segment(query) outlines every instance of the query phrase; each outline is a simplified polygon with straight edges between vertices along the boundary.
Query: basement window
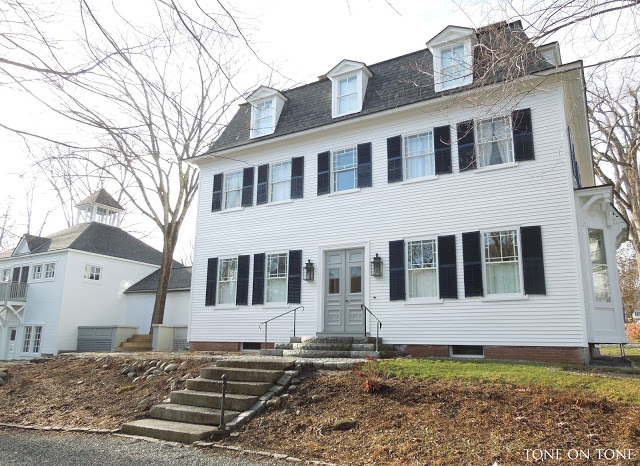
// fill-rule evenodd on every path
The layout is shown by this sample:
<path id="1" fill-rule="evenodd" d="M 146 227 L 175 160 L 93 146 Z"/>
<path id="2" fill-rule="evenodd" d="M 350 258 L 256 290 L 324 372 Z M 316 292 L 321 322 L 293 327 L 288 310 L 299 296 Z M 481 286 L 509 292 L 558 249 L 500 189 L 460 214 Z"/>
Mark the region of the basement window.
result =
<path id="1" fill-rule="evenodd" d="M 254 342 L 242 342 L 241 345 L 241 351 L 244 352 L 258 352 L 261 348 L 262 343 Z"/>
<path id="2" fill-rule="evenodd" d="M 484 350 L 483 346 L 467 345 L 451 345 L 450 348 L 450 357 L 467 358 L 484 358 Z"/>

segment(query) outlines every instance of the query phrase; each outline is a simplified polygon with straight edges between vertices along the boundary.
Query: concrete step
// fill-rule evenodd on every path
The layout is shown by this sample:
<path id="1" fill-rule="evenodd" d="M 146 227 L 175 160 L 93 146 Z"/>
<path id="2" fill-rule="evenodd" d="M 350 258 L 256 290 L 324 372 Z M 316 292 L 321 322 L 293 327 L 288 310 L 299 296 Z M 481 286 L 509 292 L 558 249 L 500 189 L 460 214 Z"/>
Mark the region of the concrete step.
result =
<path id="1" fill-rule="evenodd" d="M 210 426 L 156 419 L 141 419 L 123 424 L 122 428 L 122 432 L 126 434 L 143 436 L 170 441 L 185 443 L 192 443 L 199 440 L 204 440 L 208 438 L 217 430 L 216 427 Z"/>
<path id="2" fill-rule="evenodd" d="M 274 344 L 274 349 L 292 349 L 292 343 L 290 342 L 286 343 L 282 342 L 279 342 Z"/>
<path id="3" fill-rule="evenodd" d="M 227 374 L 227 381 L 263 382 L 275 383 L 282 375 L 284 372 L 280 371 L 254 369 L 224 367 L 209 367 L 200 369 L 200 378 L 220 380 L 220 379 L 223 374 Z"/>
<path id="4" fill-rule="evenodd" d="M 394 358 L 400 356 L 399 352 L 391 351 L 382 351 L 378 352 L 372 351 L 351 351 L 351 358 L 361 358 L 372 357 L 378 359 L 387 359 Z"/>
<path id="5" fill-rule="evenodd" d="M 151 348 L 152 346 L 151 342 L 146 342 L 142 341 L 136 342 L 131 341 L 133 342 L 125 342 L 121 343 L 120 347 L 125 348 Z"/>
<path id="6" fill-rule="evenodd" d="M 283 349 L 261 349 L 259 354 L 266 356 L 283 356 Z"/>
<path id="7" fill-rule="evenodd" d="M 271 358 L 231 358 L 227 359 L 223 359 L 216 361 L 216 367 L 228 367 L 252 369 L 273 370 L 277 370 L 282 371 L 290 369 L 294 367 L 295 363 L 295 359 Z"/>
<path id="8" fill-rule="evenodd" d="M 293 356 L 299 358 L 351 358 L 351 351 L 341 351 L 319 350 L 310 350 L 299 349 L 295 350 L 284 350 L 284 356 Z"/>
<path id="9" fill-rule="evenodd" d="M 148 352 L 152 350 L 151 346 L 134 346 L 124 347 L 121 346 L 114 348 L 114 352 Z"/>
<path id="10" fill-rule="evenodd" d="M 364 344 L 351 344 L 351 351 L 375 351 L 375 343 L 368 343 Z M 379 344 L 379 351 L 395 351 L 394 346 L 386 344 Z"/>
<path id="11" fill-rule="evenodd" d="M 293 343 L 291 350 L 309 350 L 332 351 L 352 351 L 352 342 L 340 343 L 308 343 L 304 342 L 302 343 Z"/>
<path id="12" fill-rule="evenodd" d="M 167 403 L 152 406 L 150 413 L 151 418 L 187 423 L 209 425 L 219 426 L 220 422 L 220 410 L 216 409 Z M 225 422 L 232 420 L 240 414 L 240 412 L 225 409 Z"/>
<path id="13" fill-rule="evenodd" d="M 149 334 L 134 334 L 133 336 L 127 339 L 127 341 L 140 341 L 138 340 L 152 341 L 153 335 Z"/>
<path id="14" fill-rule="evenodd" d="M 300 343 L 302 341 L 302 337 L 290 337 L 289 341 L 291 342 L 289 343 Z"/>
<path id="15" fill-rule="evenodd" d="M 267 382 L 249 382 L 227 381 L 227 393 L 231 394 L 254 395 L 261 396 L 270 389 L 273 383 Z M 221 393 L 222 387 L 222 381 L 200 378 L 188 379 L 186 383 L 186 388 L 190 390 Z"/>
<path id="16" fill-rule="evenodd" d="M 170 397 L 170 402 L 174 404 L 212 408 L 219 409 L 221 401 L 221 394 L 212 392 L 189 390 L 180 390 L 171 392 Z M 244 395 L 238 394 L 226 394 L 225 401 L 225 408 L 234 411 L 244 411 L 249 409 L 259 398 L 259 396 Z"/>
<path id="17" fill-rule="evenodd" d="M 299 343 L 326 343 L 351 344 L 353 340 L 353 337 L 328 336 L 306 336 L 301 338 Z"/>

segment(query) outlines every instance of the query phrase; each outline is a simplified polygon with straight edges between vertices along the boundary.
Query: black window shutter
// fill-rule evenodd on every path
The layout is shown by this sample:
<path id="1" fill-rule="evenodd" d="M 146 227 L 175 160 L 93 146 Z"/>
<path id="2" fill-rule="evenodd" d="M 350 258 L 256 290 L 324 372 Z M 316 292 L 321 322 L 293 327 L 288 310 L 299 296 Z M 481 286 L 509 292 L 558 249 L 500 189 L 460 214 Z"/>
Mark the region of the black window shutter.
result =
<path id="1" fill-rule="evenodd" d="M 205 299 L 205 306 L 215 306 L 216 302 L 217 275 L 218 267 L 218 258 L 209 258 L 207 266 L 206 292 Z"/>
<path id="2" fill-rule="evenodd" d="M 317 187 L 317 193 L 318 195 L 330 193 L 330 152 L 324 152 L 318 154 Z"/>
<path id="3" fill-rule="evenodd" d="M 264 204 L 268 202 L 268 186 L 269 164 L 263 164 L 258 167 L 257 197 L 256 204 Z"/>
<path id="4" fill-rule="evenodd" d="M 402 140 L 401 136 L 396 136 L 387 139 L 387 148 L 388 170 L 388 181 L 389 183 L 403 180 L 402 159 Z"/>
<path id="5" fill-rule="evenodd" d="M 475 145 L 473 121 L 462 122 L 457 124 L 458 157 L 459 161 L 459 170 L 463 171 L 476 168 Z"/>
<path id="6" fill-rule="evenodd" d="M 469 232 L 462 234 L 463 252 L 464 279 L 465 293 L 465 297 L 484 296 L 482 274 L 482 260 L 481 249 L 480 232 Z"/>
<path id="7" fill-rule="evenodd" d="M 298 304 L 301 302 L 301 283 L 302 261 L 302 250 L 289 250 L 288 293 L 288 297 L 287 302 Z"/>
<path id="8" fill-rule="evenodd" d="M 438 262 L 439 284 L 440 298 L 458 298 L 457 288 L 456 257 L 456 246 L 455 235 L 443 236 L 438 237 L 438 244 L 437 248 L 438 256 Z"/>
<path id="9" fill-rule="evenodd" d="M 434 128 L 434 141 L 435 163 L 435 173 L 438 174 L 452 173 L 451 154 L 451 147 L 450 126 L 443 126 Z"/>
<path id="10" fill-rule="evenodd" d="M 254 254 L 253 286 L 252 299 L 252 305 L 264 304 L 265 268 L 265 253 Z"/>
<path id="11" fill-rule="evenodd" d="M 366 143 L 357 145 L 357 165 L 358 187 L 372 187 L 372 149 L 371 143 Z"/>
<path id="12" fill-rule="evenodd" d="M 244 168 L 243 175 L 243 179 L 242 200 L 241 205 L 244 207 L 253 205 L 253 196 L 254 174 L 254 167 Z"/>
<path id="13" fill-rule="evenodd" d="M 405 263 L 404 240 L 389 241 L 389 257 L 390 277 L 389 281 L 390 285 L 390 300 L 406 300 L 405 273 Z"/>
<path id="14" fill-rule="evenodd" d="M 512 113 L 513 138 L 515 161 L 519 161 L 534 160 L 534 154 L 533 139 L 531 119 L 531 109 L 523 109 L 521 110 L 517 110 Z"/>
<path id="15" fill-rule="evenodd" d="M 249 269 L 250 255 L 243 255 L 238 257 L 237 283 L 236 296 L 236 305 L 248 305 L 249 278 Z"/>
<path id="16" fill-rule="evenodd" d="M 222 194 L 223 174 L 219 173 L 214 175 L 213 185 L 212 206 L 212 211 L 220 211 L 222 207 Z"/>
<path id="17" fill-rule="evenodd" d="M 304 157 L 296 157 L 292 159 L 291 170 L 291 199 L 295 199 L 304 197 L 303 196 L 304 164 Z"/>
<path id="18" fill-rule="evenodd" d="M 525 294 L 540 294 L 545 295 L 546 291 L 542 245 L 541 226 L 530 226 L 528 227 L 521 227 L 520 231 L 521 235 L 521 246 L 523 262 L 523 268 L 524 288 Z"/>

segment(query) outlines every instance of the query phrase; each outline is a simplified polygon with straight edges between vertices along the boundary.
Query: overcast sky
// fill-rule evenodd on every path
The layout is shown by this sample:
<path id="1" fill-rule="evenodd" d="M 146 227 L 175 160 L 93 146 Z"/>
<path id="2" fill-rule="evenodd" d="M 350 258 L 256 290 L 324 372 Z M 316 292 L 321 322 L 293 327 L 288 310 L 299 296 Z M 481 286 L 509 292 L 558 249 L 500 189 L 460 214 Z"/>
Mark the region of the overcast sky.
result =
<path id="1" fill-rule="evenodd" d="M 245 24 L 255 50 L 263 61 L 275 64 L 282 75 L 289 79 L 286 85 L 283 78 L 278 78 L 285 88 L 315 80 L 345 58 L 371 64 L 424 48 L 427 41 L 449 24 L 472 27 L 485 25 L 488 12 L 467 3 L 462 8 L 454 1 L 370 0 L 327 0 L 320 2 L 307 2 L 291 0 L 243 0 L 235 5 L 241 22 Z M 13 198 L 16 212 L 24 210 L 25 182 L 21 175 L 30 172 L 26 158 L 27 149 L 20 139 L 5 132 L 0 132 L 2 172 L 0 191 L 3 199 Z M 56 119 L 45 115 L 23 95 L 0 89 L 0 121 L 37 132 L 43 128 L 51 128 L 54 132 L 58 126 Z M 194 234 L 195 212 L 194 207 L 183 228 L 176 258 L 180 259 Z M 37 200 L 40 216 L 52 205 L 53 197 L 42 184 Z M 66 227 L 61 214 L 54 212 L 49 217 L 44 233 L 51 233 Z M 570 45 L 561 43 L 563 61 L 568 62 L 580 57 Z M 242 71 L 248 82 L 254 82 L 259 70 L 248 67 Z M 161 247 L 160 234 L 155 232 L 144 239 L 157 248 Z M 135 9 L 142 3 L 129 1 L 130 7 L 127 12 L 143 19 L 145 15 Z M 590 54 L 588 47 L 582 47 L 581 55 Z M 61 31 L 65 31 L 65 25 L 60 23 Z M 130 214 L 129 223 L 134 220 Z"/>

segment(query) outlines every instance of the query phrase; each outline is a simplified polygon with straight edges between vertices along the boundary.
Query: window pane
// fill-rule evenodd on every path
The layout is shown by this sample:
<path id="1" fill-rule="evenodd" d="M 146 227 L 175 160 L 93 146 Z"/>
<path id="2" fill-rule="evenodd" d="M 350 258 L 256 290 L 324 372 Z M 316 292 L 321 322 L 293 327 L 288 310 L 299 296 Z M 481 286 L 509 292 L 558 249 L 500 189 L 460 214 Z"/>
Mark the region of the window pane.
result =
<path id="1" fill-rule="evenodd" d="M 288 270 L 287 269 L 287 260 L 288 256 L 285 252 L 281 254 L 269 254 L 267 257 L 267 277 L 272 278 L 280 278 L 287 277 Z"/>
<path id="2" fill-rule="evenodd" d="M 520 281 L 519 264 L 518 238 L 516 230 L 507 230 L 503 231 L 489 232 L 484 234 L 485 269 L 486 273 L 487 294 L 518 293 L 521 291 Z"/>
<path id="3" fill-rule="evenodd" d="M 362 271 L 361 267 L 350 267 L 350 293 L 358 293 L 362 292 Z"/>
<path id="4" fill-rule="evenodd" d="M 343 96 L 357 92 L 357 77 L 353 76 L 352 77 L 346 78 L 339 81 L 338 88 L 338 95 Z"/>
<path id="5" fill-rule="evenodd" d="M 334 164 L 333 168 L 336 171 L 353 168 L 357 166 L 357 159 L 356 152 L 354 148 L 349 149 L 341 150 L 334 152 Z"/>
<path id="6" fill-rule="evenodd" d="M 589 241 L 590 255 L 592 266 L 592 273 L 595 298 L 597 302 L 611 302 L 611 292 L 605 248 L 603 230 L 599 229 L 589 229 Z"/>
<path id="7" fill-rule="evenodd" d="M 276 163 L 271 165 L 271 178 L 272 182 L 276 182 L 290 180 L 291 170 L 291 162 L 284 162 L 282 163 Z"/>
<path id="8" fill-rule="evenodd" d="M 409 298 L 430 297 L 437 297 L 437 278 L 435 269 L 409 270 Z"/>
<path id="9" fill-rule="evenodd" d="M 232 282 L 221 282 L 219 288 L 219 304 L 235 304 L 236 298 L 236 282 L 234 281 Z"/>
<path id="10" fill-rule="evenodd" d="M 279 278 L 277 279 L 267 279 L 267 285 L 266 296 L 267 302 L 274 303 L 286 303 L 286 278 Z"/>
<path id="11" fill-rule="evenodd" d="M 55 275 L 55 264 L 47 264 L 46 267 L 45 278 L 53 278 Z"/>
<path id="12" fill-rule="evenodd" d="M 425 176 L 435 175 L 433 139 L 433 134 L 430 130 L 429 132 L 404 137 L 404 153 L 406 160 L 406 170 L 408 179 Z"/>
<path id="13" fill-rule="evenodd" d="M 233 190 L 242 188 L 242 171 L 237 172 L 226 174 L 225 187 L 226 190 Z"/>
<path id="14" fill-rule="evenodd" d="M 271 201 L 273 202 L 291 199 L 290 198 L 291 186 L 290 178 L 291 180 L 291 162 L 284 162 L 271 165 Z"/>
<path id="15" fill-rule="evenodd" d="M 356 170 L 348 170 L 335 173 L 334 180 L 334 191 L 340 191 L 347 190 L 356 188 Z"/>
<path id="16" fill-rule="evenodd" d="M 40 326 L 36 326 L 35 329 L 34 339 L 33 346 L 33 352 L 35 353 L 39 353 L 40 351 L 40 347 L 42 331 L 42 327 Z"/>
<path id="17" fill-rule="evenodd" d="M 487 294 L 513 293 L 518 293 L 520 289 L 519 266 L 519 262 L 504 262 L 502 263 L 496 263 L 486 264 L 487 278 Z"/>
<path id="18" fill-rule="evenodd" d="M 510 120 L 508 117 L 500 117 L 489 120 L 481 121 L 477 126 L 478 130 L 479 162 L 480 167 L 513 162 L 512 136 Z"/>
<path id="19" fill-rule="evenodd" d="M 340 269 L 336 268 L 332 268 L 334 269 L 329 269 L 329 294 L 340 294 Z"/>
<path id="20" fill-rule="evenodd" d="M 32 328 L 30 326 L 28 327 L 24 327 L 24 331 L 23 352 L 26 352 L 25 353 L 29 352 L 31 339 L 31 332 Z"/>

